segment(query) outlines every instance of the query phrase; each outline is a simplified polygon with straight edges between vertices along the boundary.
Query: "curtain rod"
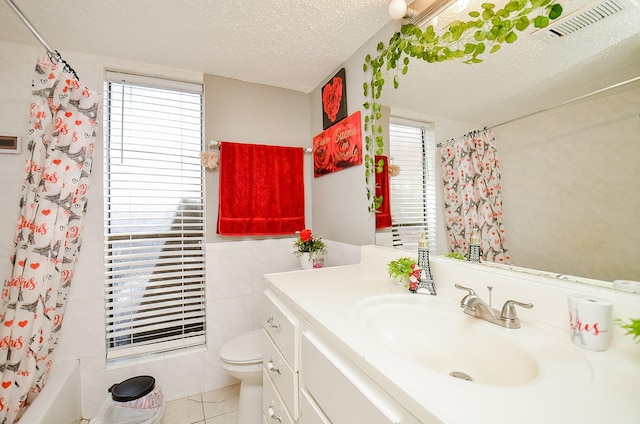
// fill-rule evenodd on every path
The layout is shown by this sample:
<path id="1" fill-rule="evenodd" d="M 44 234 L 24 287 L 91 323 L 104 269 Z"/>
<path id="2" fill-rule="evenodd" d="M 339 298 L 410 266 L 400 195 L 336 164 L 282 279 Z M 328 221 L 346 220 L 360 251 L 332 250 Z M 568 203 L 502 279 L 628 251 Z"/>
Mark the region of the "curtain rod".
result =
<path id="1" fill-rule="evenodd" d="M 79 80 L 78 76 L 74 69 L 63 59 L 59 52 L 51 47 L 44 39 L 26 17 L 18 7 L 14 4 L 12 0 L 4 0 L 14 12 L 21 20 L 39 42 L 46 50 L 51 60 L 54 58 L 59 62 L 63 64 L 65 70 L 73 74 L 76 79 Z"/>
<path id="2" fill-rule="evenodd" d="M 221 141 L 214 140 L 210 140 L 209 143 L 209 147 L 214 148 L 219 148 L 220 146 Z M 301 147 L 299 148 L 303 148 L 305 153 L 312 153 L 313 151 L 313 149 L 309 147 L 310 148 L 305 148 Z"/>
<path id="3" fill-rule="evenodd" d="M 439 148 L 446 145 L 449 145 L 457 141 L 466 138 L 464 137 L 469 137 L 474 136 L 478 134 L 482 131 L 484 131 L 489 129 L 491 128 L 485 127 L 481 130 L 476 130 L 469 132 L 465 135 L 450 139 L 444 142 L 439 143 L 435 146 Z"/>
<path id="4" fill-rule="evenodd" d="M 46 50 L 53 55 L 57 55 L 57 51 L 50 47 L 49 45 L 42 37 L 21 11 L 13 2 L 12 0 L 5 0 L 6 2 L 32 33 Z"/>
<path id="5" fill-rule="evenodd" d="M 493 125 L 489 127 L 484 127 L 484 129 L 491 129 L 505 125 L 534 115 L 559 108 L 595 95 L 635 82 L 640 80 L 640 75 L 618 83 L 616 83 L 608 86 L 591 92 L 571 99 L 567 101 L 545 108 Z M 438 147 L 452 143 L 466 136 L 462 136 L 460 137 L 451 139 L 437 144 Z M 466 135 L 472 134 L 476 131 L 472 131 Z"/>

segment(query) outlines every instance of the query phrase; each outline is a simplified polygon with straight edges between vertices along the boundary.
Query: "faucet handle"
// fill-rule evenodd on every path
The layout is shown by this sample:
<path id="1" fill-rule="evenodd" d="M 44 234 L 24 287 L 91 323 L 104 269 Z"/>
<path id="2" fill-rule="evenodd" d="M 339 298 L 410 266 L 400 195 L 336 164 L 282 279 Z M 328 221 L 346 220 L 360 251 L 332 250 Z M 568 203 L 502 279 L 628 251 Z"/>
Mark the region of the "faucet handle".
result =
<path id="1" fill-rule="evenodd" d="M 469 295 L 474 296 L 476 295 L 475 291 L 471 288 L 465 287 L 457 283 L 455 283 L 455 287 L 462 290 L 467 290 Z"/>
<path id="2" fill-rule="evenodd" d="M 504 305 L 501 312 L 501 319 L 506 320 L 518 321 L 518 317 L 516 312 L 514 306 L 515 305 L 528 309 L 534 308 L 532 303 L 524 303 L 513 300 L 507 300 Z"/>

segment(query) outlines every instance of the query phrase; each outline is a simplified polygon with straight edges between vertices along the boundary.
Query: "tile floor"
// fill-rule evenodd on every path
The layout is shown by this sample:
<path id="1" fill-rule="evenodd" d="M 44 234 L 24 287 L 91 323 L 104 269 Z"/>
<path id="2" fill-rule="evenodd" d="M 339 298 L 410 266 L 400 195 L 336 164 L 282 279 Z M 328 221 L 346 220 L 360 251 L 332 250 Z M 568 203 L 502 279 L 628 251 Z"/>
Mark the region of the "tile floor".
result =
<path id="1" fill-rule="evenodd" d="M 168 402 L 166 401 L 161 424 L 236 424 L 236 419 L 240 384 L 232 386 Z"/>
<path id="2" fill-rule="evenodd" d="M 238 384 L 220 389 L 171 401 L 165 402 L 164 412 L 162 417 L 161 424 L 236 424 L 237 410 L 240 384 Z M 83 420 L 80 424 L 87 424 L 90 420 Z"/>

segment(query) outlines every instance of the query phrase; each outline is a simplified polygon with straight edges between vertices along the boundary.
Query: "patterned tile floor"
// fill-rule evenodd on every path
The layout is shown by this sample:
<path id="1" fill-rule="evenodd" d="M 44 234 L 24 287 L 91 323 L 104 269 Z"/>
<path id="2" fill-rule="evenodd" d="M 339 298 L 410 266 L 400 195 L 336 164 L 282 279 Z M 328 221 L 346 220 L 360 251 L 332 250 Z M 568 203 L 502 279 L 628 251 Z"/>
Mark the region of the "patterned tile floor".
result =
<path id="1" fill-rule="evenodd" d="M 171 401 L 165 403 L 161 424 L 236 424 L 237 410 L 240 384 L 232 386 Z M 80 424 L 88 424 L 90 420 L 82 420 Z"/>

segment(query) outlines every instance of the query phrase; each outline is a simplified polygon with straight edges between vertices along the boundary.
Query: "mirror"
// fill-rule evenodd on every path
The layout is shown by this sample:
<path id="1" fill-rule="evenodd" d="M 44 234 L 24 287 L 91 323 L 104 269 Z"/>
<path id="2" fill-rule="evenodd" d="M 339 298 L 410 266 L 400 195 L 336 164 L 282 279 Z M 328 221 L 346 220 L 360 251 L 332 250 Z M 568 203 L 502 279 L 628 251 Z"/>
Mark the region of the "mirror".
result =
<path id="1" fill-rule="evenodd" d="M 640 8 L 630 1 L 615 0 L 622 10 L 565 36 L 553 39 L 543 34 L 522 33 L 515 43 L 486 58 L 482 64 L 465 65 L 459 62 L 423 63 L 412 60 L 408 74 L 401 77 L 399 89 L 386 88 L 381 103 L 390 108 L 392 116 L 422 120 L 434 124 L 436 144 L 486 126 L 494 128 L 502 172 L 504 217 L 508 248 L 514 265 L 558 274 L 610 281 L 618 279 L 640 280 L 640 264 L 637 260 L 637 247 L 640 243 L 640 192 L 636 183 L 640 178 L 640 81 L 617 85 L 640 77 Z M 565 8 L 562 20 L 571 19 L 596 3 L 585 1 L 560 2 Z M 459 18 L 449 11 L 440 15 L 440 26 Z M 441 187 L 439 152 L 436 152 L 437 187 Z M 446 253 L 445 241 L 439 244 L 439 253 Z M 479 2 L 468 5 L 467 11 L 477 9 Z M 442 229 L 438 235 L 442 241 L 446 235 Z"/>

